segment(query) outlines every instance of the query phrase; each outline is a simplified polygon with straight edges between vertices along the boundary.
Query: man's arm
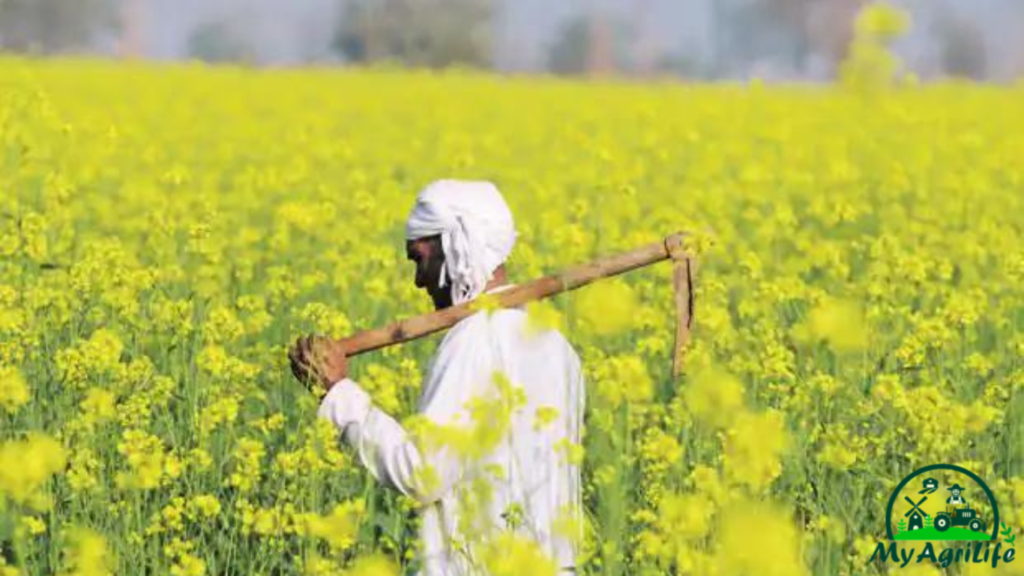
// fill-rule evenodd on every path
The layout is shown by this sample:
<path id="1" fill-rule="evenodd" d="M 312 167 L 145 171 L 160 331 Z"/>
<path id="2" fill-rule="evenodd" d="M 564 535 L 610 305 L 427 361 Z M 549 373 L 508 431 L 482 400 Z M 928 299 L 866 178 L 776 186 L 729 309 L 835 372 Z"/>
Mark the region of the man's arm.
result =
<path id="1" fill-rule="evenodd" d="M 377 480 L 385 483 L 423 504 L 429 504 L 439 499 L 458 479 L 461 473 L 460 463 L 443 449 L 424 454 L 412 440 L 406 430 L 390 416 L 372 404 L 370 397 L 357 383 L 346 377 L 330 387 L 319 408 L 318 416 L 329 420 L 339 429 L 343 441 L 358 452 L 361 462 Z"/>
<path id="2" fill-rule="evenodd" d="M 343 441 L 358 451 L 361 462 L 376 478 L 424 504 L 432 503 L 446 493 L 462 474 L 461 463 L 448 447 L 440 446 L 424 454 L 401 425 L 391 417 L 373 405 L 369 395 L 355 382 L 347 377 L 348 369 L 345 354 L 329 353 L 331 342 L 319 337 L 299 338 L 289 353 L 292 370 L 297 378 L 311 386 L 320 385 L 328 389 L 317 414 L 331 421 L 340 432 Z M 420 409 L 422 414 L 432 422 L 449 423 L 461 409 L 466 395 L 464 372 L 439 370 L 434 375 L 435 391 Z M 450 360 L 451 354 L 441 354 Z"/>

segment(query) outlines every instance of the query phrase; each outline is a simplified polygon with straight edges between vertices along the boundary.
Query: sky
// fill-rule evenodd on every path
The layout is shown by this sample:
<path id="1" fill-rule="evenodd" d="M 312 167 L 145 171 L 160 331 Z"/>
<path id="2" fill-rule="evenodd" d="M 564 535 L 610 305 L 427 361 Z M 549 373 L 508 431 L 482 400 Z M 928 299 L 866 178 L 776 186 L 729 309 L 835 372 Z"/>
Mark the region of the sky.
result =
<path id="1" fill-rule="evenodd" d="M 612 18 L 640 26 L 646 50 L 699 60 L 710 58 L 715 50 L 729 50 L 728 44 L 723 46 L 714 23 L 714 0 L 499 0 L 494 32 L 494 63 L 502 71 L 527 71 L 543 69 L 551 46 L 567 23 L 587 11 L 598 10 Z M 287 65 L 315 61 L 338 61 L 338 56 L 331 48 L 332 35 L 340 17 L 340 0 L 137 0 L 142 11 L 142 55 L 159 59 L 179 59 L 189 57 L 189 39 L 194 29 L 205 24 L 225 22 L 259 40 L 252 46 L 258 63 L 273 65 Z M 914 71 L 925 78 L 939 73 L 940 53 L 934 35 L 942 21 L 954 16 L 978 28 L 985 49 L 987 77 L 994 80 L 1006 80 L 1024 76 L 1024 0 L 890 0 L 911 13 L 914 24 L 910 33 L 895 48 Z M 794 70 L 768 56 L 724 72 L 729 76 L 772 75 L 780 77 L 816 77 L 813 60 L 806 70 Z M 753 0 L 730 0 L 734 3 Z"/>

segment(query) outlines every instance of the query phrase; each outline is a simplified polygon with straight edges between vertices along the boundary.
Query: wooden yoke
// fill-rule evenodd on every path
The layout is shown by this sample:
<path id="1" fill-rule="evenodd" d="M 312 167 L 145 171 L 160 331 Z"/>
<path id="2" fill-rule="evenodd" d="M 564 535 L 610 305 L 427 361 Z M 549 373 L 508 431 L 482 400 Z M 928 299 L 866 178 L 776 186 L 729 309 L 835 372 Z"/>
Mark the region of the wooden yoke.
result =
<path id="1" fill-rule="evenodd" d="M 601 279 L 618 275 L 662 260 L 671 259 L 674 267 L 673 280 L 677 321 L 673 359 L 673 374 L 678 375 L 682 368 L 684 348 L 688 340 L 694 312 L 692 285 L 695 268 L 683 245 L 684 232 L 667 235 L 663 240 L 626 252 L 602 258 L 495 293 L 490 294 L 500 307 L 514 307 L 581 287 Z M 330 343 L 330 353 L 351 356 L 419 338 L 448 328 L 478 311 L 471 301 L 433 312 L 395 322 L 379 328 L 364 331 Z"/>

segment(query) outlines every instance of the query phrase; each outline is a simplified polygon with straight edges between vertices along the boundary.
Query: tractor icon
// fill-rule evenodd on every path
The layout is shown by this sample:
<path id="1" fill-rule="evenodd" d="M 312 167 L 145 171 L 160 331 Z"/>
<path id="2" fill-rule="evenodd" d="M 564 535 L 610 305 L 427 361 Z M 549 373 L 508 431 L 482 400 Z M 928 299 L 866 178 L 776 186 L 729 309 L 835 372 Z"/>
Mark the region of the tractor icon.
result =
<path id="1" fill-rule="evenodd" d="M 954 506 L 949 506 L 946 511 L 938 513 L 935 518 L 933 524 L 938 531 L 944 532 L 952 526 L 966 526 L 971 530 L 977 532 L 985 529 L 985 523 L 977 518 L 975 510 L 968 507 L 958 508 Z"/>
<path id="2" fill-rule="evenodd" d="M 953 493 L 947 500 L 947 510 L 936 515 L 933 526 L 940 532 L 944 532 L 952 526 L 966 526 L 971 530 L 976 532 L 985 529 L 985 523 L 978 518 L 974 509 L 970 508 L 965 499 L 960 495 L 963 489 L 959 484 L 955 484 L 948 489 Z M 963 505 L 959 509 L 957 505 Z"/>

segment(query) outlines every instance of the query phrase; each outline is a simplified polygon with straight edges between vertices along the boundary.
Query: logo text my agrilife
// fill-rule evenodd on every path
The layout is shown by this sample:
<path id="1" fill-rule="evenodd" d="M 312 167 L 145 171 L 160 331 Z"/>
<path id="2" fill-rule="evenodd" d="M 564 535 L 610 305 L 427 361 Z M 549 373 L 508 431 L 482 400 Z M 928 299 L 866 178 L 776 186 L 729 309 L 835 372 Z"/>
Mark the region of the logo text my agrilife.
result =
<path id="1" fill-rule="evenodd" d="M 949 464 L 936 464 L 918 469 L 903 479 L 890 496 L 886 512 L 886 531 L 888 542 L 879 542 L 868 562 L 891 562 L 903 567 L 928 560 L 945 568 L 954 563 L 971 564 L 989 563 L 995 569 L 1000 563 L 1007 564 L 1015 559 L 1015 537 L 1009 527 L 999 523 L 999 512 L 995 497 L 982 479 L 965 468 Z"/>

